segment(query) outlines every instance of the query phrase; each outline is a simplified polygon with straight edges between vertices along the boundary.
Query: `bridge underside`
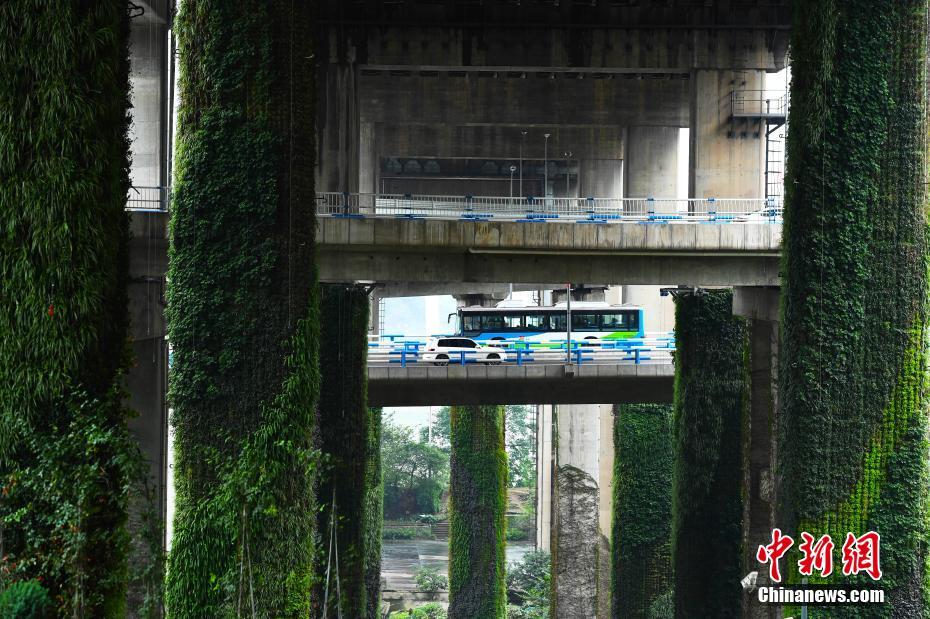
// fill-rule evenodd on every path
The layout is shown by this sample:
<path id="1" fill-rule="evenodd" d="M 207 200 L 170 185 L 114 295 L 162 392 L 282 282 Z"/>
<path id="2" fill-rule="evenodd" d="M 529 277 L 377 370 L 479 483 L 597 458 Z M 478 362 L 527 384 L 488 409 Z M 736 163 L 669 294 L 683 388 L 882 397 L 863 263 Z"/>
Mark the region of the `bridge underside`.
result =
<path id="1" fill-rule="evenodd" d="M 617 403 L 647 402 L 652 403 L 672 403 L 674 367 L 670 364 L 612 365 L 593 364 L 568 367 L 562 365 L 492 366 L 475 365 L 436 367 L 428 366 L 388 367 L 370 367 L 368 371 L 368 398 L 370 406 L 418 406 L 473 405 L 523 403 L 528 404 L 595 404 L 607 401 Z"/>

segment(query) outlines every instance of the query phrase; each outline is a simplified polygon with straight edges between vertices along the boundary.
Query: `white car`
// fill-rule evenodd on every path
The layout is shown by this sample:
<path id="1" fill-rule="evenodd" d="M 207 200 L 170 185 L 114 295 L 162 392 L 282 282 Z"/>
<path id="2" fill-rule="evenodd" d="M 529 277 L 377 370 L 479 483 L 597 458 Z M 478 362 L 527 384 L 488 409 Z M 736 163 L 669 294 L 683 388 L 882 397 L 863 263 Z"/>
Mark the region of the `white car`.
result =
<path id="1" fill-rule="evenodd" d="M 450 362 L 462 364 L 462 352 L 465 351 L 465 362 L 478 362 L 493 365 L 499 364 L 506 358 L 504 348 L 483 345 L 470 338 L 454 337 L 434 338 L 429 341 L 423 355 L 423 361 L 432 363 L 438 366 L 447 366 Z"/>

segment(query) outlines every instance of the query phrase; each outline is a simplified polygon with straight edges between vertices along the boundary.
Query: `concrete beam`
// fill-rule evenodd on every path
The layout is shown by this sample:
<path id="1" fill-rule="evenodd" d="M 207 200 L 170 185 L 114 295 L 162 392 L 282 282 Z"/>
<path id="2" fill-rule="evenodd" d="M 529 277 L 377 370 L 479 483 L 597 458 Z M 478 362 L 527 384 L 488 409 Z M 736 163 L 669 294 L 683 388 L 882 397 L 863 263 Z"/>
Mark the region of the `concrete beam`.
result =
<path id="1" fill-rule="evenodd" d="M 621 403 L 636 402 L 667 403 L 672 401 L 674 369 L 671 364 L 591 365 L 574 366 L 574 375 L 569 374 L 564 365 L 510 365 L 488 366 L 481 365 L 447 366 L 370 367 L 368 371 L 368 398 L 370 406 L 417 406 L 503 404 L 594 404 L 606 401 Z"/>
<path id="2" fill-rule="evenodd" d="M 355 220 L 320 217 L 318 232 L 318 254 L 321 282 L 365 281 L 402 282 L 550 283 L 554 281 L 595 282 L 606 284 L 651 284 L 682 283 L 709 286 L 766 286 L 779 285 L 780 224 L 660 225 L 629 223 L 598 225 L 555 223 L 480 222 L 449 220 L 409 220 L 376 218 Z"/>

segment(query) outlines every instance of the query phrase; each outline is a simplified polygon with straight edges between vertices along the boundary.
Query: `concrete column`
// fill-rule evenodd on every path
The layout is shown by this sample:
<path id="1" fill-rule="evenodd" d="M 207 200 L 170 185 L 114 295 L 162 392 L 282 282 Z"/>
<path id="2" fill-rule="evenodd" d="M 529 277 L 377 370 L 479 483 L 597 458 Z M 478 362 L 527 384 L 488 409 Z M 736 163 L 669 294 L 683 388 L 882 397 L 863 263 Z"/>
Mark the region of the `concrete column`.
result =
<path id="1" fill-rule="evenodd" d="M 744 512 L 744 573 L 758 569 L 758 585 L 769 584 L 768 571 L 760 568 L 754 556 L 757 546 L 770 542 L 772 529 L 776 526 L 776 488 L 774 477 L 776 450 L 776 438 L 774 432 L 777 422 L 777 379 L 779 336 L 779 292 L 777 288 L 757 288 L 739 287 L 734 290 L 733 313 L 748 318 L 750 330 L 750 362 L 751 382 L 749 440 L 745 446 L 745 461 L 749 463 L 744 482 L 748 499 Z M 755 595 L 747 592 L 744 596 L 743 616 L 749 619 L 778 619 L 783 615 L 777 607 L 759 604 Z"/>
<path id="2" fill-rule="evenodd" d="M 627 130 L 625 189 L 624 198 L 677 198 L 679 127 L 669 127 L 631 126 Z M 671 297 L 661 297 L 659 291 L 662 286 L 677 285 L 677 282 L 672 284 L 659 284 L 652 286 L 622 286 L 622 303 L 645 307 L 646 324 L 644 329 L 648 332 L 674 330 L 674 304 Z"/>
<path id="3" fill-rule="evenodd" d="M 350 46 L 341 58 L 333 58 L 321 67 L 318 82 L 320 104 L 318 108 L 322 112 L 317 119 L 318 133 L 317 191 L 359 191 L 359 182 L 373 182 L 370 171 L 365 171 L 364 178 L 360 169 L 360 124 L 358 110 L 357 83 L 358 79 L 354 48 Z M 377 156 L 367 152 L 366 157 L 369 166 L 372 158 Z M 369 130 L 369 138 L 374 133 Z"/>
<path id="4" fill-rule="evenodd" d="M 599 598 L 607 594 L 599 590 L 609 588 L 609 577 L 601 583 L 603 563 L 609 564 L 608 545 L 609 527 L 603 530 L 601 526 L 601 479 L 600 452 L 602 407 L 598 405 L 559 405 L 555 412 L 556 423 L 555 468 L 553 490 L 553 505 L 551 541 L 553 586 L 553 618 L 600 617 L 610 607 Z"/>
<path id="5" fill-rule="evenodd" d="M 382 297 L 377 288 L 372 294 L 370 298 L 370 310 L 369 314 L 370 318 L 369 323 L 369 335 L 381 335 L 380 330 L 381 306 Z"/>
<path id="6" fill-rule="evenodd" d="M 677 198 L 678 152 L 679 127 L 632 126 L 628 128 L 626 146 L 626 172 L 624 176 L 625 186 L 624 196 L 635 198 Z"/>
<path id="7" fill-rule="evenodd" d="M 153 512 L 164 523 L 167 517 L 168 475 L 168 428 L 166 398 L 168 362 L 164 317 L 164 277 L 167 264 L 167 215 L 162 213 L 133 213 L 130 218 L 129 275 L 128 295 L 134 363 L 127 376 L 128 407 L 137 413 L 127 424 L 149 466 L 146 488 L 134 488 L 129 516 L 129 530 L 133 536 L 131 558 L 132 567 L 136 568 L 152 560 L 150 549 L 141 534 L 147 525 L 145 518 Z M 168 70 L 170 55 L 168 36 L 170 17 L 169 0 L 153 0 L 145 4 L 144 12 L 130 21 L 130 71 L 132 118 L 130 133 L 132 163 L 129 178 L 134 186 L 167 186 L 169 176 L 169 140 L 170 106 Z M 137 612 L 145 602 L 145 583 L 131 583 L 126 595 L 129 613 Z M 162 543 L 167 542 L 162 528 Z"/>
<path id="8" fill-rule="evenodd" d="M 537 484 L 536 541 L 538 549 L 550 551 L 551 530 L 553 465 L 553 405 L 538 405 L 537 410 Z"/>
<path id="9" fill-rule="evenodd" d="M 606 286 L 596 286 L 572 285 L 572 302 L 605 302 L 607 288 Z M 566 302 L 566 288 L 552 289 L 552 303 L 554 304 Z"/>
<path id="10" fill-rule="evenodd" d="M 763 196 L 764 153 L 764 128 L 759 120 L 731 120 L 731 92 L 738 90 L 758 90 L 763 88 L 764 71 L 694 70 L 691 77 L 690 144 L 689 196 L 696 198 L 759 198 Z"/>

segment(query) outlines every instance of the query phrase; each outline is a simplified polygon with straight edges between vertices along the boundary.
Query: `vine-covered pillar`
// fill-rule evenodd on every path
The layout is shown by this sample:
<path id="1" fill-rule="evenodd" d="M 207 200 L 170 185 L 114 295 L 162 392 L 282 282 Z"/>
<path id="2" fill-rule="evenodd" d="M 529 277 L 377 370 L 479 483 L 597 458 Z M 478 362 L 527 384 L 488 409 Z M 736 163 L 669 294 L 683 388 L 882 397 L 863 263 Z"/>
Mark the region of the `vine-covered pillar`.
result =
<path id="1" fill-rule="evenodd" d="M 129 143 L 128 18 L 125 2 L 61 3 L 52 9 L 43 2 L 17 0 L 0 4 L 0 212 L 4 221 L 0 244 L 0 521 L 2 588 L 15 581 L 38 579 L 48 590 L 60 616 L 120 617 L 126 612 L 128 534 L 126 528 L 129 493 L 139 458 L 127 430 L 128 411 L 123 407 L 122 380 L 129 365 L 127 291 L 127 218 L 124 210 L 128 191 Z"/>
<path id="2" fill-rule="evenodd" d="M 611 548 L 611 573 L 612 605 L 611 616 L 615 619 L 645 619 L 665 616 L 660 611 L 672 605 L 671 536 L 671 512 L 673 457 L 672 440 L 672 406 L 660 404 L 622 404 L 614 408 L 614 439 L 613 514 Z"/>
<path id="3" fill-rule="evenodd" d="M 314 84 L 312 3 L 185 0 L 175 21 L 180 57 L 176 180 L 172 205 L 167 300 L 168 333 L 174 354 L 169 389 L 175 440 L 175 517 L 166 593 L 168 614 L 175 619 L 239 615 L 305 618 L 311 614 L 316 514 L 314 489 L 317 461 L 312 441 L 318 395 L 318 300 L 314 264 Z"/>
<path id="4" fill-rule="evenodd" d="M 505 564 L 507 461 L 504 438 L 504 406 L 453 406 L 451 412 L 450 533 L 449 543 L 450 619 L 504 619 L 506 606 Z"/>
<path id="5" fill-rule="evenodd" d="M 748 353 L 747 329 L 744 319 L 732 316 L 732 292 L 728 290 L 700 290 L 676 296 L 676 366 L 674 414 L 674 473 L 672 547 L 674 575 L 675 616 L 679 619 L 696 617 L 737 618 L 741 616 L 742 594 L 737 582 L 742 578 L 743 500 L 743 429 L 749 406 Z"/>
<path id="6" fill-rule="evenodd" d="M 381 460 L 382 408 L 369 408 L 370 417 L 367 426 L 367 434 L 364 512 L 365 526 L 365 572 L 367 608 L 366 619 L 380 619 L 380 589 L 384 498 L 383 475 Z"/>
<path id="7" fill-rule="evenodd" d="M 330 604 L 323 614 L 336 615 L 337 602 L 343 616 L 362 617 L 367 613 L 366 516 L 371 414 L 367 406 L 367 338 L 369 314 L 369 292 L 362 286 L 322 285 L 321 308 L 321 389 L 318 416 L 320 447 L 324 461 L 319 488 L 319 527 L 323 554 L 318 570 L 324 590 L 326 573 L 330 573 Z M 338 571 L 341 599 L 335 595 L 335 576 Z"/>
<path id="8" fill-rule="evenodd" d="M 782 273 L 784 278 L 780 395 L 783 421 L 779 444 L 781 526 L 797 540 L 801 532 L 832 537 L 838 556 L 848 534 L 880 533 L 881 586 L 886 592 L 886 606 L 811 608 L 811 617 L 924 617 L 930 610 L 927 600 L 927 355 L 926 88 L 927 4 L 925 0 L 839 2 L 795 4 L 792 35 L 793 67 Z M 799 582 L 797 546 L 783 561 L 788 582 Z M 836 568 L 829 582 L 875 584 L 868 576 L 846 577 Z"/>

